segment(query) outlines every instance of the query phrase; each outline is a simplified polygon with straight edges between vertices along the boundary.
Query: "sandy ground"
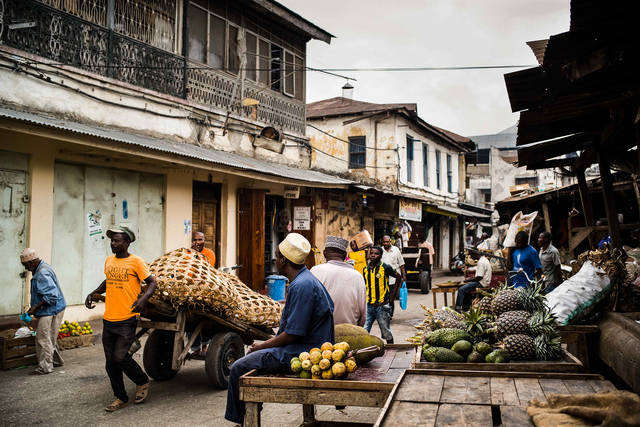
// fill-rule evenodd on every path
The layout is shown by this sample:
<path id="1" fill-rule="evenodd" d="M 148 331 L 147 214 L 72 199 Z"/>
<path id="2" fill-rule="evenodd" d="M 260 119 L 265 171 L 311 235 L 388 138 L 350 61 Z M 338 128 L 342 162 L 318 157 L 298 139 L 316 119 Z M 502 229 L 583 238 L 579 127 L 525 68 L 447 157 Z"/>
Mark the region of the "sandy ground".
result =
<path id="1" fill-rule="evenodd" d="M 172 380 L 164 382 L 152 382 L 148 401 L 141 405 L 129 404 L 126 408 L 114 413 L 106 413 L 103 408 L 113 399 L 107 375 L 104 369 L 104 354 L 99 343 L 94 346 L 64 351 L 65 365 L 47 376 L 28 376 L 32 367 L 0 372 L 0 426 L 29 425 L 65 426 L 70 425 L 100 425 L 109 426 L 132 425 L 142 426 L 173 425 L 234 425 L 223 419 L 226 402 L 226 390 L 216 390 L 209 386 L 202 361 L 187 361 L 185 366 Z M 420 304 L 432 307 L 432 294 L 423 295 L 415 290 L 409 290 L 408 310 L 404 311 L 397 306 L 392 324 L 392 329 L 396 343 L 401 343 L 414 334 L 413 324 L 421 320 L 423 311 Z M 380 411 L 376 408 L 349 407 L 340 411 L 331 406 L 320 406 L 316 408 L 316 419 L 331 421 L 355 421 L 369 423 L 374 423 Z M 262 413 L 262 421 L 264 426 L 298 426 L 302 421 L 302 409 L 300 405 L 265 404 Z M 132 397 L 136 387 L 126 378 L 127 389 Z M 440 283 L 460 277 L 439 277 L 433 283 Z M 375 324 L 371 333 L 380 336 L 379 330 Z M 141 351 L 134 356 L 142 366 Z M 100 325 L 96 324 L 95 332 L 100 333 Z M 439 306 L 444 304 L 439 293 Z"/>

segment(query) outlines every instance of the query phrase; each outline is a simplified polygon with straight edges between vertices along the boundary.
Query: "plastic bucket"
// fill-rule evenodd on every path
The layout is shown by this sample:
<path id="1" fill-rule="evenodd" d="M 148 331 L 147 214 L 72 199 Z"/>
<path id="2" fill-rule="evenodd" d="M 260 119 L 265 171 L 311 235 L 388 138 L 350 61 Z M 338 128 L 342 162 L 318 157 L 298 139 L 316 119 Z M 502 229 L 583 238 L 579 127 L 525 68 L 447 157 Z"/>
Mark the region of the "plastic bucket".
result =
<path id="1" fill-rule="evenodd" d="M 269 297 L 276 301 L 285 301 L 285 291 L 287 279 L 286 277 L 278 275 L 271 275 L 266 278 L 268 293 Z"/>

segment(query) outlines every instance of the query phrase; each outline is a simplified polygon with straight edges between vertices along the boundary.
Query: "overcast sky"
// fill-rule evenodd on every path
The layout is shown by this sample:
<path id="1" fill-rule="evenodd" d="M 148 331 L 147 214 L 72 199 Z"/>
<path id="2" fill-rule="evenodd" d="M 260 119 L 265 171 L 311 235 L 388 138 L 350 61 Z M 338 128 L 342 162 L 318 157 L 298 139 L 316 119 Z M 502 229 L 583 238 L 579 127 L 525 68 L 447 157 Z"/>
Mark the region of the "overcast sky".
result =
<path id="1" fill-rule="evenodd" d="M 569 26 L 569 0 L 402 0 L 394 2 L 378 0 L 278 0 L 283 4 L 335 36 L 330 45 L 313 39 L 308 45 L 307 66 L 324 68 L 443 66 L 459 66 L 537 64 L 533 54 L 524 42 L 547 38 L 551 35 L 567 31 Z M 417 102 L 419 115 L 428 122 L 466 136 L 495 133 L 516 123 L 519 114 L 511 113 L 503 77 L 509 70 L 473 70 L 468 71 L 372 72 L 349 72 L 344 74 L 356 78 L 354 99 L 371 102 Z M 340 95 L 345 80 L 309 71 L 307 78 L 307 101 L 311 102 Z"/>

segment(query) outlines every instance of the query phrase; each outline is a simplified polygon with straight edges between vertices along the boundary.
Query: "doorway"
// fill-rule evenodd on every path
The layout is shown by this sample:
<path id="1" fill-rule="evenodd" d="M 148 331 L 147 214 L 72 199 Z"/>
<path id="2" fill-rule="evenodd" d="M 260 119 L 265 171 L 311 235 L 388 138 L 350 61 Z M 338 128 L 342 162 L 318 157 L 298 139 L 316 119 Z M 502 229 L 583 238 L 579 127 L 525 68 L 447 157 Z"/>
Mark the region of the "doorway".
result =
<path id="1" fill-rule="evenodd" d="M 213 250 L 216 255 L 216 264 L 219 264 L 220 245 L 219 238 L 219 220 L 220 194 L 221 188 L 220 184 L 214 184 L 205 182 L 193 181 L 192 214 L 192 228 L 193 232 L 201 231 L 205 237 L 205 247 Z"/>
<path id="2" fill-rule="evenodd" d="M 265 239 L 264 254 L 265 276 L 273 274 L 278 274 L 275 262 L 275 253 L 277 245 L 285 238 L 286 232 L 286 226 L 289 217 L 288 212 L 285 212 L 285 201 L 283 197 L 267 195 L 265 199 Z"/>

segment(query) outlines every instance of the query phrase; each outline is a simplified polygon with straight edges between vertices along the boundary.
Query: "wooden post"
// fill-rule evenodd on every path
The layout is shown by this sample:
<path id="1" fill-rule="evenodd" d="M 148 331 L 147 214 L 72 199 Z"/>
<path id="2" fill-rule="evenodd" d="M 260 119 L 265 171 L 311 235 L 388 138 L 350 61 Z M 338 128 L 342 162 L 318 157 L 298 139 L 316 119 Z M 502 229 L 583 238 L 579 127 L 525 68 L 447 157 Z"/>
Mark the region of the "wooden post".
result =
<path id="1" fill-rule="evenodd" d="M 316 423 L 315 414 L 315 405 L 309 404 L 303 404 L 303 425 L 313 425 Z"/>
<path id="2" fill-rule="evenodd" d="M 622 249 L 622 246 L 620 228 L 615 204 L 614 193 L 612 182 L 612 178 L 610 170 L 607 148 L 600 145 L 598 150 L 599 158 L 599 166 L 602 183 L 603 196 L 604 200 L 612 248 Z"/>
<path id="3" fill-rule="evenodd" d="M 587 185 L 585 176 L 584 169 L 580 169 L 576 174 L 578 181 L 579 189 L 586 226 L 589 227 L 594 225 L 593 218 L 593 207 L 590 193 Z M 596 244 L 594 234 L 589 235 L 590 248 L 594 249 Z"/>
<path id="4" fill-rule="evenodd" d="M 260 410 L 260 403 L 256 402 L 245 402 L 245 415 L 243 425 L 245 427 L 260 427 L 261 423 Z"/>
<path id="5" fill-rule="evenodd" d="M 542 202 L 542 207 L 544 218 L 545 227 L 545 231 L 550 232 L 551 232 L 551 228 L 549 212 L 547 200 Z"/>

